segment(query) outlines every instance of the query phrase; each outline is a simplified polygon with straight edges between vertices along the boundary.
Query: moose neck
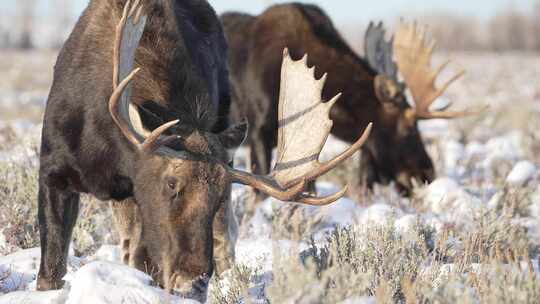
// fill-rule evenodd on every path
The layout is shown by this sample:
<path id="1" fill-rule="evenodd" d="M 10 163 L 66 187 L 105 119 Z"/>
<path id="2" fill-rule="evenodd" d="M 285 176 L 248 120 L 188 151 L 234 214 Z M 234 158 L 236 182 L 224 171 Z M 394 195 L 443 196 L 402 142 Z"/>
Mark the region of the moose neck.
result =
<path id="1" fill-rule="evenodd" d="M 328 73 L 328 79 L 323 94 L 324 100 L 329 100 L 341 92 L 342 96 L 331 112 L 331 117 L 334 122 L 334 129 L 332 133 L 341 139 L 353 143 L 368 123 L 373 122 L 377 125 L 377 118 L 367 113 L 377 113 L 381 107 L 374 90 L 374 81 L 376 74 L 368 65 L 366 61 L 356 54 L 344 41 L 340 36 L 331 41 L 325 41 L 316 30 L 312 30 L 313 36 L 307 36 L 297 45 L 298 53 L 309 53 L 308 65 L 316 65 L 316 77 L 322 77 L 323 73 Z"/>

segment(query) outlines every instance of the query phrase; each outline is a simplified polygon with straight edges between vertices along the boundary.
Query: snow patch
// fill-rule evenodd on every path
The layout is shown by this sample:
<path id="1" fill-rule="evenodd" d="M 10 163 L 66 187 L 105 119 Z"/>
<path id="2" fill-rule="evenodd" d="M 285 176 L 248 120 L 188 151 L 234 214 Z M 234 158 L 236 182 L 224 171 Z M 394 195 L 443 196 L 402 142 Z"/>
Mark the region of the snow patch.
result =
<path id="1" fill-rule="evenodd" d="M 146 274 L 124 265 L 100 261 L 87 264 L 74 274 L 71 283 L 71 289 L 66 304 L 89 304 L 144 303 L 197 303 L 199 302 L 188 300 L 183 300 L 177 297 L 168 294 L 162 289 L 152 286 L 152 279 Z"/>
<path id="2" fill-rule="evenodd" d="M 106 261 L 111 262 L 118 263 L 122 263 L 122 252 L 119 246 L 107 245 L 103 245 L 95 254 L 91 259 L 94 260 Z"/>
<path id="3" fill-rule="evenodd" d="M 66 300 L 66 290 L 58 290 L 56 291 L 41 292 L 33 291 L 20 291 L 9 293 L 3 296 L 0 296 L 0 304 L 16 304 L 20 303 L 25 304 L 55 304 L 64 303 Z"/>
<path id="4" fill-rule="evenodd" d="M 512 161 L 517 161 L 525 156 L 525 152 L 523 148 L 525 145 L 525 139 L 523 133 L 519 131 L 513 131 L 502 136 L 490 139 L 486 144 L 485 147 L 488 152 L 483 162 L 482 163 L 484 168 L 489 168 L 496 164 L 497 161 L 505 160 Z"/>
<path id="5" fill-rule="evenodd" d="M 445 221 L 454 223 L 467 225 L 471 223 L 476 215 L 485 207 L 482 203 L 480 199 L 467 192 L 459 186 L 457 182 L 449 178 L 440 178 L 436 180 L 425 189 L 423 195 L 424 201 L 427 207 L 436 215 L 442 217 Z"/>
<path id="6" fill-rule="evenodd" d="M 514 167 L 506 179 L 507 184 L 516 187 L 523 187 L 533 179 L 535 174 L 537 170 L 536 166 L 532 163 L 528 161 L 519 161 Z"/>
<path id="7" fill-rule="evenodd" d="M 390 220 L 395 219 L 398 215 L 398 210 L 388 205 L 384 204 L 375 204 L 365 209 L 359 219 L 359 223 L 361 227 L 383 226 L 389 223 Z"/>

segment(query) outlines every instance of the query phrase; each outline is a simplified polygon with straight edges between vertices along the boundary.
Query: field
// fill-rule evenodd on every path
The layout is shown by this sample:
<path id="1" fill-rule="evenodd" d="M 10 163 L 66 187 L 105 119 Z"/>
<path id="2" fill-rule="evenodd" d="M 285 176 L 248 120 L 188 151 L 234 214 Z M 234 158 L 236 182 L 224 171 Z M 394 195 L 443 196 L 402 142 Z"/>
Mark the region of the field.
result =
<path id="1" fill-rule="evenodd" d="M 452 87 L 439 103 L 453 101 L 456 108 L 488 104 L 490 109 L 480 115 L 460 120 L 421 122 L 421 128 L 428 150 L 436 165 L 439 178 L 430 185 L 419 185 L 411 199 L 400 198 L 391 186 L 377 187 L 372 194 L 353 187 L 347 197 L 328 207 L 314 208 L 268 200 L 255 204 L 253 193 L 242 187 L 235 187 L 233 192 L 236 220 L 239 224 L 236 267 L 221 277 L 212 279 L 208 303 L 537 303 L 540 298 L 540 93 L 540 56 L 526 53 L 452 53 L 437 55 L 437 62 L 449 56 L 456 62 L 452 67 L 468 69 L 467 76 Z M 51 82 L 55 54 L 51 52 L 14 53 L 3 51 L 0 63 L 0 303 L 193 303 L 165 293 L 154 286 L 146 275 L 119 264 L 119 250 L 116 246 L 117 237 L 112 228 L 108 203 L 85 197 L 72 245 L 67 286 L 63 290 L 44 293 L 35 292 L 35 278 L 39 265 L 39 236 L 36 215 L 38 152 L 42 112 Z M 318 182 L 319 193 L 329 192 L 348 181 L 355 185 L 358 160 L 353 160 Z M 330 157 L 344 148 L 343 143 L 331 138 L 323 158 Z M 245 149 L 237 155 L 239 165 L 246 164 Z"/>

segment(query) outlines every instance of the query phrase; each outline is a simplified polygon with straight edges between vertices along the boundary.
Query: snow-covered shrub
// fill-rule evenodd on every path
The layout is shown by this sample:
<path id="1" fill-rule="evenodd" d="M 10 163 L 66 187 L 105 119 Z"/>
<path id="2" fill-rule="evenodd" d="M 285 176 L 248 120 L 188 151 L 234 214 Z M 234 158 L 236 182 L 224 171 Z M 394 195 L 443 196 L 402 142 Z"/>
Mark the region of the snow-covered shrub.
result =
<path id="1" fill-rule="evenodd" d="M 0 213 L 0 233 L 5 241 L 5 244 L 0 244 L 0 255 L 7 254 L 21 248 L 30 248 L 39 246 L 39 239 L 37 221 L 37 168 L 28 165 L 8 164 L 0 162 L 0 200 L 1 204 Z"/>
<path id="2" fill-rule="evenodd" d="M 31 160 L 22 163 L 14 162 L 10 163 L 0 162 L 0 241 L 0 255 L 5 255 L 20 249 L 32 248 L 39 246 L 39 230 L 37 218 L 38 176 L 37 164 Z M 110 211 L 107 203 L 101 202 L 83 195 L 80 207 L 80 215 L 73 235 L 74 248 L 78 256 L 89 255 L 105 243 L 115 242 Z"/>
<path id="3" fill-rule="evenodd" d="M 260 268 L 253 268 L 249 266 L 241 264 L 238 264 L 220 276 L 216 274 L 213 278 L 209 292 L 210 303 L 217 304 L 242 304 L 252 299 L 263 298 L 264 294 L 265 275 Z"/>
<path id="4" fill-rule="evenodd" d="M 268 288 L 270 301 L 277 303 L 285 303 L 289 302 L 308 303 L 312 299 L 318 299 L 316 303 L 338 303 L 354 296 L 375 296 L 382 284 L 386 285 L 385 293 L 392 299 L 397 300 L 402 297 L 400 289 L 401 281 L 406 278 L 415 278 L 429 252 L 424 232 L 418 227 L 410 236 L 403 236 L 395 230 L 393 222 L 386 225 L 363 229 L 359 228 L 336 228 L 328 237 L 326 244 L 321 246 L 313 241 L 300 260 L 280 257 L 274 259 L 274 279 Z"/>

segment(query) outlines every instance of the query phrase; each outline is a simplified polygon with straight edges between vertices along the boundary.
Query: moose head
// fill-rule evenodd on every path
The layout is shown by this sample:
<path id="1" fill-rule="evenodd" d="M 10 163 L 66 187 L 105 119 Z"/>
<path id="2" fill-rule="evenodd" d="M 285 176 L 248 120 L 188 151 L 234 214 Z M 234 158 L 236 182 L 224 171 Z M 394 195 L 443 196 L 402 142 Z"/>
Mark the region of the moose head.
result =
<path id="1" fill-rule="evenodd" d="M 134 69 L 135 54 L 144 30 L 146 18 L 137 5 L 128 5 L 116 30 L 116 40 L 114 48 L 113 86 L 114 90 L 109 101 L 109 111 L 117 127 L 137 152 L 137 163 L 134 169 L 134 195 L 140 210 L 142 221 L 141 245 L 144 250 L 139 255 L 140 263 L 159 270 L 153 274 L 153 278 L 169 290 L 176 290 L 184 295 L 198 299 L 204 299 L 208 280 L 213 271 L 212 221 L 219 207 L 229 199 L 232 183 L 247 185 L 282 201 L 293 201 L 310 205 L 323 205 L 332 203 L 344 195 L 346 189 L 328 197 L 314 197 L 305 192 L 306 184 L 331 170 L 358 151 L 369 136 L 371 125 L 359 140 L 339 156 L 327 163 L 318 163 L 319 156 L 333 124 L 329 117 L 330 109 L 339 96 L 328 102 L 321 102 L 321 96 L 326 76 L 319 80 L 315 79 L 314 68 L 308 69 L 305 59 L 301 61 L 293 61 L 285 50 L 282 71 L 282 83 L 279 106 L 279 134 L 278 161 L 270 176 L 260 176 L 232 168 L 227 150 L 238 148 L 245 136 L 247 125 L 241 124 L 219 134 L 204 130 L 193 129 L 185 134 L 168 135 L 172 127 L 183 123 L 180 119 L 166 123 L 152 131 L 146 129 L 136 106 L 130 102 L 130 84 L 140 69 Z"/>
<path id="2" fill-rule="evenodd" d="M 426 32 L 416 24 L 401 23 L 394 37 L 387 42 L 382 23 L 376 25 L 371 23 L 365 35 L 365 52 L 368 63 L 377 74 L 374 81 L 374 90 L 380 104 L 376 128 L 370 142 L 366 144 L 365 154 L 362 161 L 364 169 L 368 169 L 368 183 L 380 182 L 385 183 L 395 180 L 399 191 L 409 194 L 413 187 L 412 179 L 422 183 L 429 183 L 436 177 L 433 164 L 425 149 L 418 127 L 418 121 L 433 119 L 452 119 L 473 114 L 477 111 L 450 112 L 447 108 L 436 111 L 429 110 L 433 102 L 445 92 L 450 85 L 464 75 L 463 71 L 455 75 L 439 89 L 434 83 L 449 61 L 434 71 L 431 67 L 431 59 L 435 44 L 426 38 Z M 409 104 L 406 97 L 407 87 L 412 95 L 414 107 Z M 398 80 L 398 72 L 404 78 L 404 84 Z"/>

